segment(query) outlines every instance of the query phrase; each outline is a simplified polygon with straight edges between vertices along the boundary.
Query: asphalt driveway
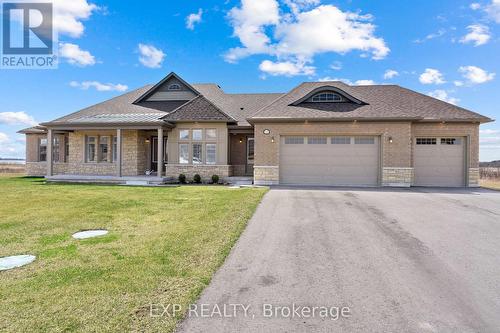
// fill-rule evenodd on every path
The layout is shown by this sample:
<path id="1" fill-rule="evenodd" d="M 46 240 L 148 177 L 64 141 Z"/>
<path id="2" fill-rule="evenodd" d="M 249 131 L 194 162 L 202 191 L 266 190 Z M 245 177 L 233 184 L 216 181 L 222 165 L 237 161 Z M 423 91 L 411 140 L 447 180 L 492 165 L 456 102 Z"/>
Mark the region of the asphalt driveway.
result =
<path id="1" fill-rule="evenodd" d="M 500 193 L 486 190 L 470 190 L 413 189 L 409 190 L 377 189 L 298 189 L 276 188 L 268 193 L 226 262 L 203 293 L 197 305 L 178 329 L 183 332 L 500 332 Z M 337 315 L 342 308 L 345 315 Z M 309 312 L 317 308 L 314 316 Z"/>

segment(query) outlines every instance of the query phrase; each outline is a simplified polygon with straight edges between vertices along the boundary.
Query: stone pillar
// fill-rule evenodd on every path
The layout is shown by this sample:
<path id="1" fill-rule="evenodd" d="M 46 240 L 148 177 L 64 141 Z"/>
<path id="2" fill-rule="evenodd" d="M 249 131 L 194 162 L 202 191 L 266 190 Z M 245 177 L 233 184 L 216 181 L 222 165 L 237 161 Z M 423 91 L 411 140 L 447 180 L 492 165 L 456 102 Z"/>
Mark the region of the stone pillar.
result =
<path id="1" fill-rule="evenodd" d="M 117 175 L 118 177 L 122 177 L 122 133 L 121 129 L 117 129 L 117 146 L 116 159 L 117 171 Z"/>
<path id="2" fill-rule="evenodd" d="M 47 166 L 47 176 L 49 176 L 49 177 L 53 175 L 53 131 L 52 129 L 48 129 L 47 138 L 47 148 L 46 152 Z"/>
<path id="3" fill-rule="evenodd" d="M 159 128 L 158 129 L 158 138 L 157 143 L 158 141 L 157 158 L 157 173 L 158 177 L 162 177 L 163 175 L 163 166 L 164 162 L 163 157 L 164 159 L 163 146 L 164 148 L 163 141 L 164 141 L 163 136 L 163 128 L 161 127 Z"/>

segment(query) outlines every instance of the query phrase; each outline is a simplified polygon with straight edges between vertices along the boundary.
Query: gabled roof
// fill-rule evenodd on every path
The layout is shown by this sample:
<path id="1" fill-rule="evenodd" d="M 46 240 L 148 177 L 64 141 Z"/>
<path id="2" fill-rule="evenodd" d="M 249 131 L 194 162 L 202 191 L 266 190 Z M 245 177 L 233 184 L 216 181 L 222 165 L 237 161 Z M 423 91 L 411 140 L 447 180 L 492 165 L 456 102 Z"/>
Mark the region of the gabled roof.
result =
<path id="1" fill-rule="evenodd" d="M 281 121 L 292 120 L 396 120 L 445 121 L 464 121 L 487 122 L 491 119 L 465 109 L 425 95 L 394 85 L 351 86 L 337 81 L 330 82 L 309 82 L 303 83 L 273 102 L 263 108 L 247 120 L 251 122 L 277 120 Z M 332 87 L 364 103 L 363 104 L 351 103 L 317 103 L 297 102 L 314 92 L 331 89 Z"/>
<path id="2" fill-rule="evenodd" d="M 201 94 L 191 85 L 185 81 L 179 76 L 175 73 L 171 72 L 164 78 L 159 82 L 153 86 L 136 100 L 135 99 L 134 103 L 139 103 L 144 101 L 145 100 L 154 93 L 156 92 L 159 87 L 172 78 L 175 78 L 191 90 L 197 95 Z"/>
<path id="3" fill-rule="evenodd" d="M 233 118 L 228 115 L 202 95 L 199 96 L 179 107 L 173 111 L 163 116 L 161 119 L 168 122 L 189 121 L 213 121 L 236 122 Z"/>

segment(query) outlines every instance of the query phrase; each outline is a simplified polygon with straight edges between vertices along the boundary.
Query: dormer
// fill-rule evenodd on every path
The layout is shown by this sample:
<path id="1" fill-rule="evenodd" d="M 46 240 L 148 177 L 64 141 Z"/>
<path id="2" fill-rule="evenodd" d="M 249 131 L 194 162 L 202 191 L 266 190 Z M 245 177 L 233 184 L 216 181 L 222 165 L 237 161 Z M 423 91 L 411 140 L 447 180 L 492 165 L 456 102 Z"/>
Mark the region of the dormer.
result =
<path id="1" fill-rule="evenodd" d="M 291 106 L 296 106 L 307 103 L 321 104 L 340 103 L 349 103 L 361 105 L 366 104 L 362 101 L 356 98 L 349 94 L 345 91 L 335 86 L 325 85 L 326 86 L 319 87 L 311 91 L 307 94 L 298 100 L 291 104 Z"/>

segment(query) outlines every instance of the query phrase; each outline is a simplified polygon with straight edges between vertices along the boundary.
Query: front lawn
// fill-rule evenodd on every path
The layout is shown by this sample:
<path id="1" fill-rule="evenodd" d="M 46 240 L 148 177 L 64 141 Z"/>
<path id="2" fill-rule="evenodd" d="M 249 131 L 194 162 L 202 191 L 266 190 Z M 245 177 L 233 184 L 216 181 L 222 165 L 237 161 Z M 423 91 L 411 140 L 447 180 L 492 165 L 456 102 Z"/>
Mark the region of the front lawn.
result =
<path id="1" fill-rule="evenodd" d="M 500 190 L 500 179 L 481 179 L 480 182 L 480 186 L 484 188 L 494 189 L 496 190 Z"/>
<path id="2" fill-rule="evenodd" d="M 19 332 L 87 332 L 172 331 L 180 318 L 150 317 L 150 304 L 182 304 L 184 308 L 195 300 L 224 260 L 266 191 L 265 189 L 229 189 L 225 187 L 190 186 L 175 188 L 158 188 L 80 185 L 45 185 L 43 179 L 0 177 L 0 257 L 21 254 L 35 254 L 38 260 L 26 267 L 0 272 L 0 331 Z M 109 235 L 85 240 L 75 240 L 70 236 L 77 230 L 109 228 Z"/>

